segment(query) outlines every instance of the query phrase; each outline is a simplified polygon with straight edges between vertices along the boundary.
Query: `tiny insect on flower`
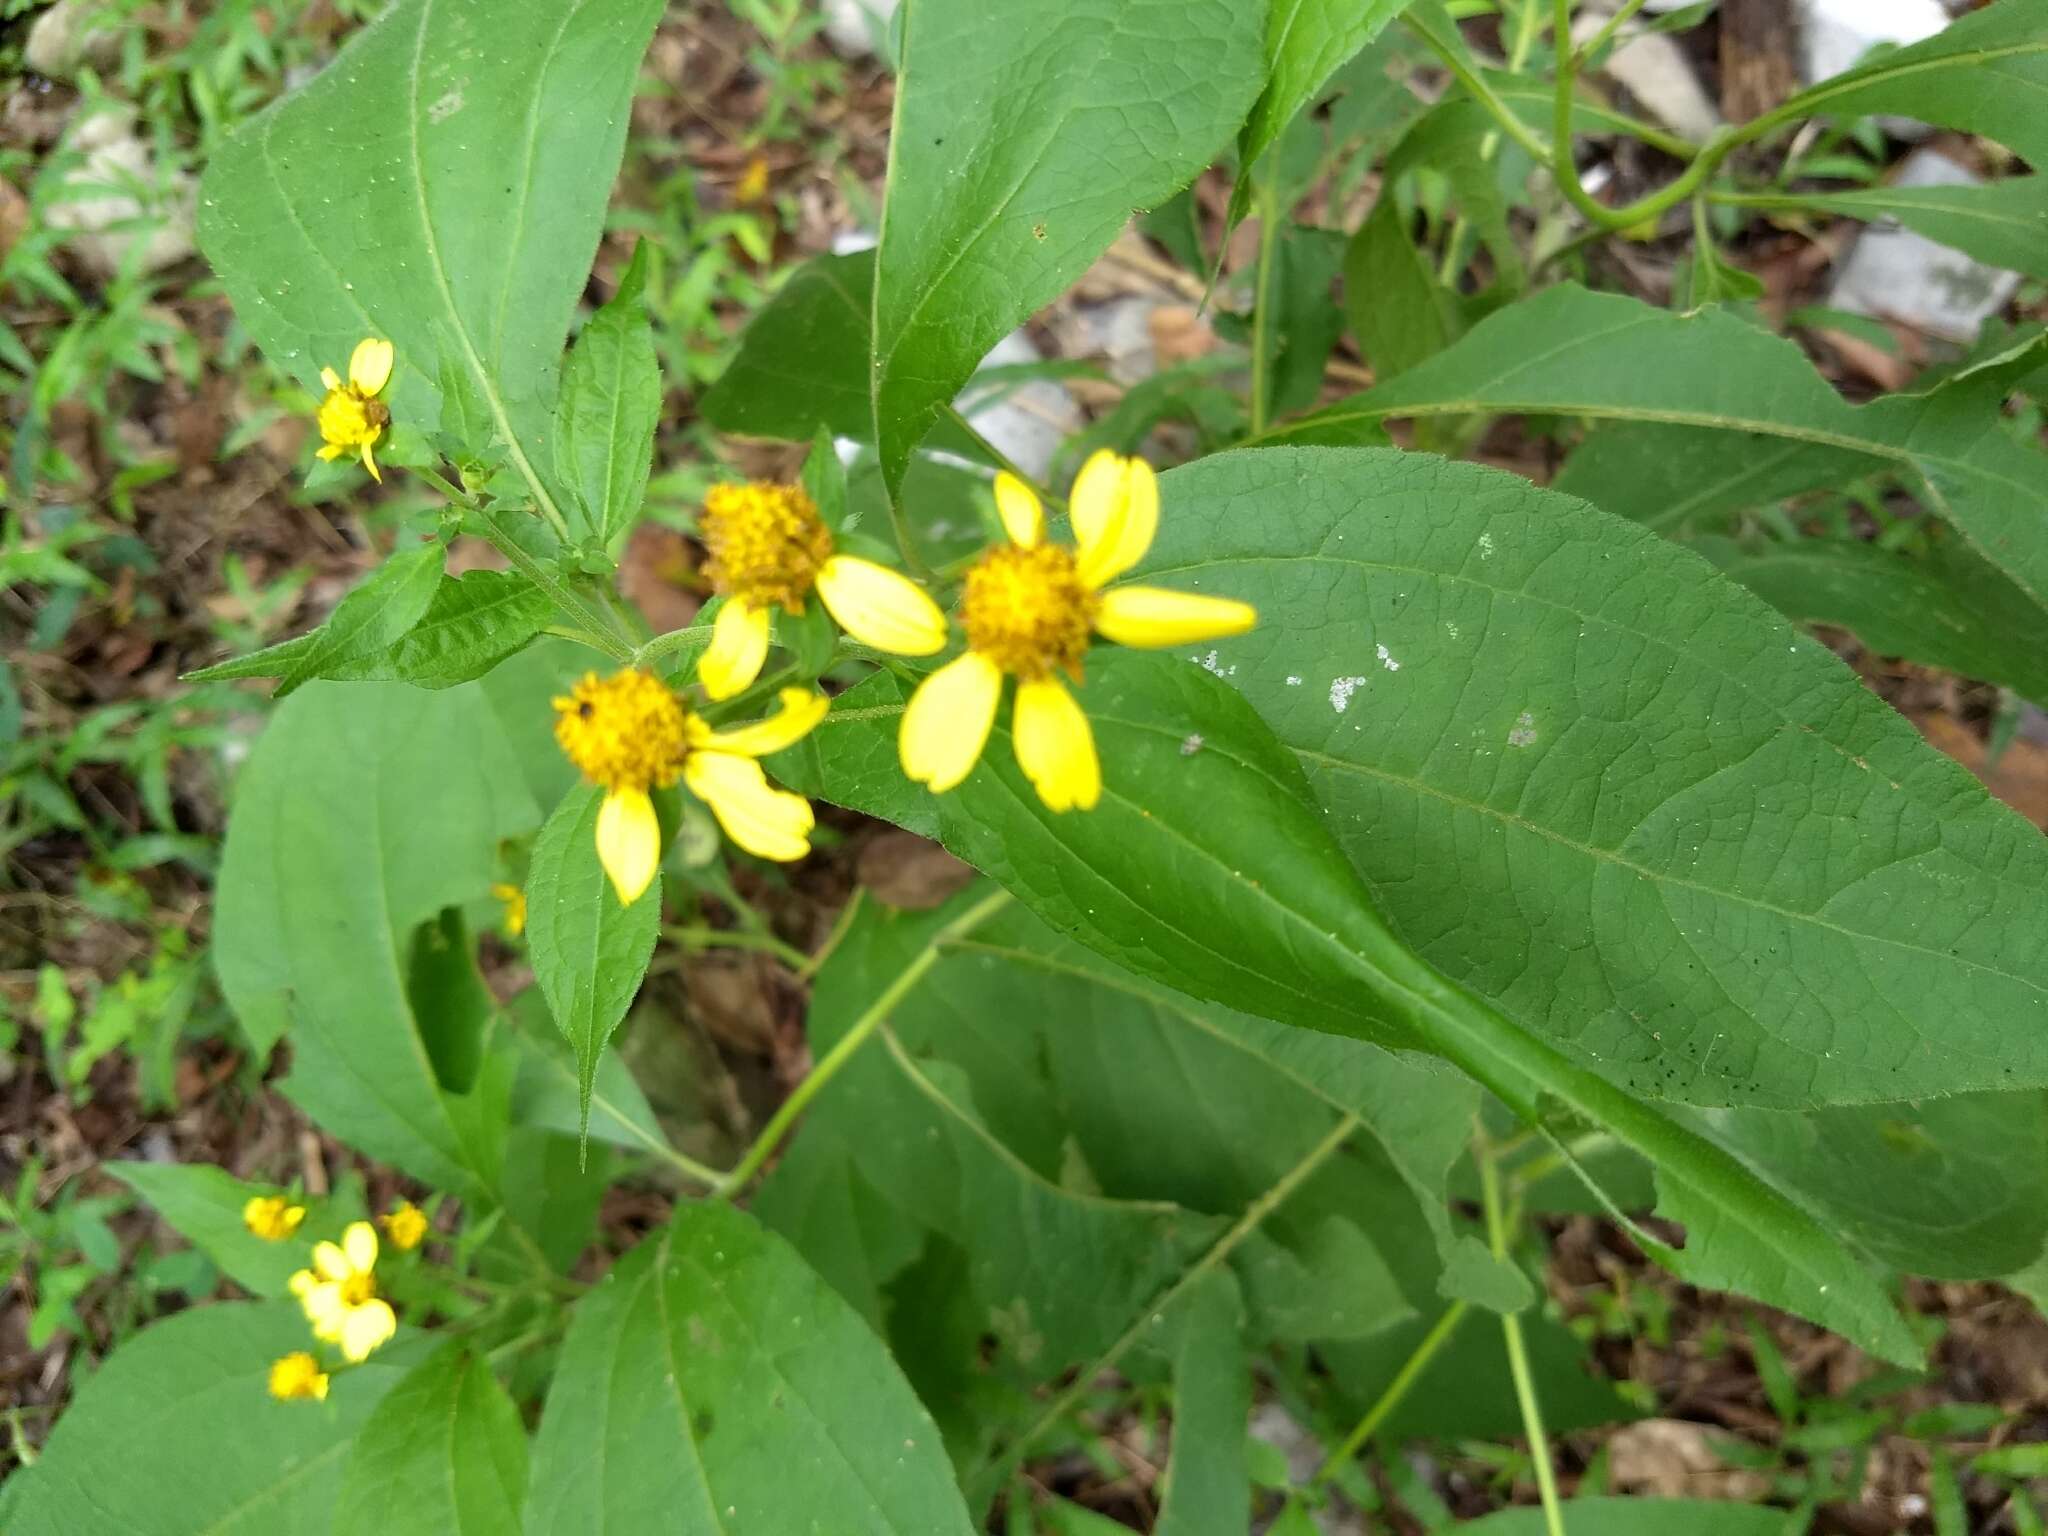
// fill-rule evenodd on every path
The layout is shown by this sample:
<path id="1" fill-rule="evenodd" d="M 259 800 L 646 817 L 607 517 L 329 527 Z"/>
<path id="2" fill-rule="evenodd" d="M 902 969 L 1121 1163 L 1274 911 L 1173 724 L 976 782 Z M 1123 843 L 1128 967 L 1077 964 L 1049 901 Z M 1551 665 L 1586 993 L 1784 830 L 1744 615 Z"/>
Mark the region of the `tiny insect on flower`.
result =
<path id="1" fill-rule="evenodd" d="M 935 655 L 945 644 L 947 621 L 935 602 L 909 578 L 873 562 L 836 552 L 834 539 L 809 495 L 799 486 L 757 482 L 715 485 L 707 495 L 698 530 L 710 553 L 706 571 L 724 601 L 714 622 L 712 642 L 699 664 L 697 678 L 713 701 L 731 697 L 755 682 L 765 661 L 774 609 L 800 616 L 813 591 L 842 630 L 868 646 L 896 655 Z"/>
<path id="2" fill-rule="evenodd" d="M 428 1233 L 428 1222 L 425 1212 L 410 1202 L 401 1202 L 398 1206 L 379 1219 L 393 1248 L 407 1253 L 417 1247 Z"/>
<path id="3" fill-rule="evenodd" d="M 327 393 L 318 409 L 317 422 L 324 442 L 317 456 L 329 462 L 351 451 L 359 452 L 366 470 L 381 483 L 381 474 L 372 449 L 391 422 L 390 411 L 380 398 L 392 375 L 395 354 L 391 342 L 367 337 L 353 349 L 346 382 L 330 368 L 322 368 L 321 381 Z"/>
<path id="4" fill-rule="evenodd" d="M 273 1397 L 282 1401 L 305 1400 L 323 1400 L 327 1397 L 330 1379 L 310 1353 L 295 1350 L 273 1362 L 268 1374 L 268 1390 Z"/>
<path id="5" fill-rule="evenodd" d="M 719 732 L 690 710 L 664 682 L 643 670 L 627 669 L 604 679 L 587 674 L 567 696 L 556 697 L 556 737 L 565 754 L 591 782 L 607 790 L 596 824 L 596 852 L 622 904 L 632 904 L 652 885 L 661 857 L 659 822 L 649 791 L 681 782 L 710 809 L 734 844 L 760 857 L 789 863 L 807 855 L 815 816 L 804 797 L 770 786 L 757 759 L 795 744 L 826 716 L 830 702 L 821 694 L 801 688 L 783 689 L 776 714 L 750 725 Z"/>
<path id="6" fill-rule="evenodd" d="M 987 550 L 966 578 L 960 611 L 968 649 L 922 681 L 904 713 L 898 748 L 906 775 L 940 793 L 962 783 L 978 761 L 994 723 L 1005 674 L 1017 678 L 1013 723 L 1016 757 L 1043 802 L 1053 811 L 1094 808 L 1102 788 L 1100 764 L 1088 718 L 1058 673 L 1079 681 L 1093 636 L 1136 648 L 1163 648 L 1244 633 L 1256 623 L 1256 609 L 1240 601 L 1114 581 L 1143 558 L 1156 532 L 1160 508 L 1157 478 L 1148 463 L 1101 450 L 1084 464 L 1073 485 L 1069 507 L 1077 544 L 1072 550 L 1046 542 L 1043 510 L 1036 494 L 1017 477 L 1001 473 L 995 483 L 997 509 L 1011 542 Z"/>
<path id="7" fill-rule="evenodd" d="M 359 1363 L 394 1334 L 397 1326 L 394 1310 L 377 1295 L 374 1271 L 380 1247 L 375 1230 L 366 1220 L 349 1224 L 339 1244 L 324 1241 L 314 1246 L 312 1269 L 295 1272 L 289 1279 L 289 1289 L 299 1300 L 318 1340 L 337 1345 L 350 1362 Z"/>
<path id="8" fill-rule="evenodd" d="M 244 1225 L 251 1234 L 267 1242 L 279 1242 L 291 1238 L 306 1216 L 306 1207 L 293 1204 L 284 1196 L 254 1196 L 245 1203 L 242 1213 Z"/>
<path id="9" fill-rule="evenodd" d="M 523 933 L 527 916 L 527 901 L 523 888 L 507 883 L 493 883 L 490 893 L 503 905 L 503 929 L 508 936 L 516 938 Z"/>

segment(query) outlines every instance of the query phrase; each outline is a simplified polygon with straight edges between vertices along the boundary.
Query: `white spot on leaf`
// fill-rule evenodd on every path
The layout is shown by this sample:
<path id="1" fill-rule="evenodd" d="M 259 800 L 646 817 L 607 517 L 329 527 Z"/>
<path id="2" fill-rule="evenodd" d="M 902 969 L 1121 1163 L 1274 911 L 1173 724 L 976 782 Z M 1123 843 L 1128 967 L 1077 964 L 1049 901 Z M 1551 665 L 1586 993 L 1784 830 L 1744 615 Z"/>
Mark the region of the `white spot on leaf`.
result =
<path id="1" fill-rule="evenodd" d="M 1353 693 L 1368 682 L 1368 678 L 1361 676 L 1335 678 L 1331 683 L 1329 695 L 1330 704 L 1334 711 L 1342 713 L 1347 709 Z"/>
<path id="2" fill-rule="evenodd" d="M 1510 747 L 1521 748 L 1533 744 L 1537 738 L 1534 716 L 1526 709 L 1519 716 L 1508 734 L 1507 743 Z"/>
<path id="3" fill-rule="evenodd" d="M 1380 644 L 1375 647 L 1377 657 L 1384 668 L 1390 672 L 1396 672 L 1400 670 L 1402 664 L 1392 656 L 1385 644 Z"/>

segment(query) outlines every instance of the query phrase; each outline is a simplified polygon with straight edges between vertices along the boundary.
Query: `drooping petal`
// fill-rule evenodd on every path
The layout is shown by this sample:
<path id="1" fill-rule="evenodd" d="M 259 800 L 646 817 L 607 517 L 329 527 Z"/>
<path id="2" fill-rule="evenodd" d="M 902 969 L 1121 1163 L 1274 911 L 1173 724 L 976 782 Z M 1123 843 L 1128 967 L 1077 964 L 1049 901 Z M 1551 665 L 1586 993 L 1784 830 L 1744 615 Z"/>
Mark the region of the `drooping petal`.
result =
<path id="1" fill-rule="evenodd" d="M 1098 757 L 1089 720 L 1067 687 L 1054 677 L 1019 683 L 1014 712 L 1014 734 L 1017 759 L 1044 803 L 1054 812 L 1093 808 L 1099 800 L 1102 783 Z"/>
<path id="2" fill-rule="evenodd" d="M 785 862 L 801 859 L 809 853 L 808 837 L 815 823 L 812 808 L 803 797 L 771 786 L 754 758 L 702 750 L 692 753 L 684 769 L 685 783 L 712 811 L 729 838 L 741 848 L 760 857 Z"/>
<path id="3" fill-rule="evenodd" d="M 1092 589 L 1099 588 L 1141 561 L 1156 533 L 1159 514 L 1157 475 L 1143 458 L 1120 458 L 1104 450 L 1090 457 L 1076 480 L 1070 510 L 1076 536 L 1079 569 L 1082 581 Z"/>
<path id="4" fill-rule="evenodd" d="M 911 698 L 901 722 L 898 751 L 906 775 L 940 793 L 963 782 L 978 761 L 993 723 L 1001 691 L 1002 673 L 990 659 L 970 650 L 925 678 Z"/>
<path id="5" fill-rule="evenodd" d="M 379 1242 L 374 1226 L 365 1220 L 350 1223 L 343 1233 L 342 1250 L 352 1270 L 357 1273 L 364 1273 L 374 1269 L 379 1251 Z"/>
<path id="6" fill-rule="evenodd" d="M 698 749 L 757 758 L 786 749 L 809 733 L 827 715 L 831 703 L 826 696 L 811 689 L 796 687 L 780 690 L 778 712 L 756 723 L 724 731 L 703 730 L 692 745 Z"/>
<path id="7" fill-rule="evenodd" d="M 342 380 L 332 367 L 322 367 L 320 377 L 323 387 L 330 392 L 340 389 L 342 385 Z"/>
<path id="8" fill-rule="evenodd" d="M 354 1363 L 360 1363 L 395 1334 L 397 1323 L 393 1310 L 384 1300 L 374 1298 L 348 1310 L 342 1322 L 338 1342 L 345 1358 Z"/>
<path id="9" fill-rule="evenodd" d="M 837 624 L 857 641 L 893 654 L 919 656 L 936 654 L 946 644 L 947 624 L 943 612 L 923 589 L 903 575 L 884 566 L 852 556 L 834 555 L 822 565 L 815 580 L 816 592 Z"/>
<path id="10" fill-rule="evenodd" d="M 661 849 L 659 822 L 651 797 L 645 790 L 628 788 L 609 791 L 598 813 L 595 841 L 598 857 L 622 905 L 630 905 L 646 891 L 658 872 Z"/>
<path id="11" fill-rule="evenodd" d="M 352 1272 L 347 1256 L 341 1247 L 330 1241 L 323 1240 L 315 1244 L 312 1255 L 314 1269 L 322 1280 L 336 1281 L 346 1279 Z"/>
<path id="12" fill-rule="evenodd" d="M 1237 600 L 1140 585 L 1121 585 L 1101 593 L 1094 628 L 1106 638 L 1122 645 L 1143 648 L 1170 647 L 1245 633 L 1255 625 L 1258 613 L 1251 605 Z"/>
<path id="13" fill-rule="evenodd" d="M 738 694 L 754 682 L 763 668 L 769 645 L 771 614 L 767 608 L 755 606 L 737 597 L 729 597 L 714 620 L 711 644 L 698 661 L 696 677 L 712 700 L 722 700 Z"/>
<path id="14" fill-rule="evenodd" d="M 367 337 L 354 348 L 349 365 L 349 383 L 364 396 L 378 395 L 389 381 L 394 361 L 394 348 L 389 341 Z"/>
<path id="15" fill-rule="evenodd" d="M 381 484 L 381 472 L 373 454 L 374 437 L 361 444 L 361 458 L 365 468 L 374 480 Z"/>
<path id="16" fill-rule="evenodd" d="M 1035 547 L 1043 535 L 1044 517 L 1041 502 L 1029 485 L 1006 470 L 996 476 L 994 490 L 997 509 L 1004 527 L 1013 543 L 1024 548 Z"/>

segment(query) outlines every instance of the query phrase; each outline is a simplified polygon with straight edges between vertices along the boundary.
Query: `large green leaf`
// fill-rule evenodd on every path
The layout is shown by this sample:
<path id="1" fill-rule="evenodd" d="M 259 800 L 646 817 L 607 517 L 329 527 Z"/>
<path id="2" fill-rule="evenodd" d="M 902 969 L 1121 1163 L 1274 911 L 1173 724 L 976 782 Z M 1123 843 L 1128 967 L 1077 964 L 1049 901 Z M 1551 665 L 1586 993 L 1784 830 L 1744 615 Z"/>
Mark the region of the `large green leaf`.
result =
<path id="1" fill-rule="evenodd" d="M 613 297 L 583 328 L 564 368 L 557 421 L 556 468 L 562 485 L 569 490 L 576 515 L 571 524 L 604 545 L 625 533 L 638 513 L 650 472 L 654 436 L 662 405 L 661 381 L 644 296 L 648 246 L 639 245 Z"/>
<path id="2" fill-rule="evenodd" d="M 638 992 L 660 929 L 661 897 L 659 881 L 631 905 L 622 905 L 598 860 L 594 837 L 604 791 L 588 784 L 571 791 L 556 808 L 533 845 L 527 886 L 529 950 L 537 981 L 557 1025 L 574 1050 L 578 1065 L 580 1110 L 587 1135 L 592 1092 L 601 1054 Z"/>
<path id="3" fill-rule="evenodd" d="M 472 1187 L 472 1158 L 434 1071 L 408 991 L 407 947 L 413 929 L 448 907 L 484 898 L 494 877 L 499 841 L 532 830 L 539 813 L 499 722 L 476 684 L 432 694 L 400 685 L 326 683 L 309 687 L 279 707 L 238 781 L 219 881 L 214 953 L 224 992 L 254 1044 L 266 1052 L 290 1024 L 295 1055 L 287 1090 L 321 1124 L 354 1147 L 447 1190 Z"/>
<path id="4" fill-rule="evenodd" d="M 290 1274 L 306 1267 L 310 1244 L 322 1239 L 337 1239 L 345 1225 L 363 1215 L 358 1189 L 351 1188 L 329 1199 L 298 1198 L 308 1213 L 292 1239 L 272 1242 L 253 1235 L 244 1223 L 243 1209 L 249 1199 L 285 1193 L 274 1186 L 245 1183 L 215 1165 L 120 1161 L 104 1163 L 104 1170 L 146 1199 L 164 1222 L 212 1259 L 230 1279 L 260 1299 L 287 1295 Z"/>
<path id="5" fill-rule="evenodd" d="M 1880 187 L 1833 192 L 1807 191 L 1745 199 L 1747 205 L 1767 208 L 1812 209 L 1867 221 L 1894 220 L 1939 243 L 1961 251 L 1989 265 L 2020 272 L 2048 282 L 2048 175 L 2011 176 L 1979 185 Z"/>
<path id="6" fill-rule="evenodd" d="M 1905 555 L 1860 542 L 1816 539 L 1749 546 L 1710 536 L 1689 541 L 1694 549 L 1791 618 L 1852 629 L 1870 651 L 1935 665 L 1968 677 L 2012 687 L 2037 702 L 2048 703 L 2048 650 L 2043 647 L 2043 613 L 2019 589 L 1970 551 L 1946 543 L 1924 555 Z"/>
<path id="7" fill-rule="evenodd" d="M 1586 1064 L 1641 1093 L 1700 1102 L 1795 1107 L 2035 1085 L 2048 1079 L 2048 1045 L 2028 1022 L 2048 1011 L 2048 845 L 1872 695 L 1830 654 L 1692 556 L 1636 527 L 1499 473 L 1385 451 L 1229 454 L 1172 473 L 1151 575 L 1257 602 L 1266 621 L 1213 656 L 1307 768 L 1331 829 L 1417 952 Z"/>
<path id="8" fill-rule="evenodd" d="M 1793 346 L 1716 307 L 1679 316 L 1629 298 L 1560 285 L 1496 313 L 1443 353 L 1385 384 L 1269 434 L 1267 442 L 1343 442 L 1351 429 L 1388 418 L 1513 412 L 1582 415 L 1614 421 L 1704 428 L 1733 436 L 1741 457 L 1729 465 L 1754 498 L 1825 484 L 1844 470 L 1904 469 L 1925 487 L 1930 505 L 2038 605 L 2048 605 L 2048 460 L 2007 433 L 1997 408 L 2019 374 L 2040 364 L 2034 346 L 2018 348 L 1923 395 L 1894 395 L 1860 408 L 1846 404 Z M 1696 497 L 1698 481 L 1678 479 L 1674 464 L 1665 483 Z M 1602 497 L 1608 507 L 1659 520 L 1655 508 L 1621 507 Z M 1761 449 L 1757 438 L 1779 439 L 1783 448 Z"/>
<path id="9" fill-rule="evenodd" d="M 355 36 L 321 75 L 233 133 L 214 155 L 202 185 L 198 237 L 244 323 L 274 361 L 312 389 L 323 365 L 343 369 L 357 339 L 374 334 L 394 341 L 399 361 L 390 396 L 397 421 L 420 425 L 439 421 L 441 364 L 452 358 L 483 400 L 500 442 L 537 501 L 556 504 L 540 469 L 561 349 L 594 253 L 622 146 L 639 62 L 662 6 L 657 0 L 401 0 Z"/>
<path id="10" fill-rule="evenodd" d="M 333 1518 L 333 1536 L 509 1536 L 517 1530 L 526 1485 L 527 1441 L 518 1410 L 485 1363 L 451 1341 L 396 1383 L 360 1433 L 347 1464 Z"/>
<path id="11" fill-rule="evenodd" d="M 855 1312 L 781 1240 L 726 1205 L 686 1207 L 668 1230 L 644 1242 L 577 1304 L 535 1446 L 526 1536 L 636 1536 L 653 1528 L 683 1536 L 731 1536 L 825 1530 L 859 1536 L 966 1536 L 972 1528 L 933 1423 L 882 1346 Z"/>
<path id="12" fill-rule="evenodd" d="M 872 440 L 874 419 L 867 364 L 870 347 L 874 252 L 843 256 L 820 256 L 793 271 L 774 298 L 750 320 L 733 361 L 699 403 L 705 419 L 724 432 L 809 442 L 822 426 L 838 437 Z"/>
<path id="13" fill-rule="evenodd" d="M 1246 1448 L 1246 1424 L 1251 1412 L 1251 1374 L 1243 1343 L 1241 1309 L 1236 1289 L 1227 1276 L 1214 1273 L 1195 1286 L 1181 1307 L 1180 1335 L 1175 1355 L 1173 1424 L 1167 1486 L 1154 1536 L 1241 1536 L 1250 1526 L 1251 1500 Z"/>
<path id="14" fill-rule="evenodd" d="M 218 1304 L 180 1312 L 127 1341 L 84 1385 L 57 1423 L 10 1516 L 8 1536 L 65 1536 L 118 1531 L 124 1536 L 328 1536 L 346 1459 L 355 1435 L 403 1372 L 404 1345 L 390 1345 L 364 1365 L 335 1376 L 325 1403 L 280 1402 L 268 1396 L 267 1374 L 274 1359 L 312 1346 L 305 1319 L 296 1301 L 261 1304 Z"/>
<path id="15" fill-rule="evenodd" d="M 1267 12 L 1265 44 L 1267 79 L 1244 127 L 1240 157 L 1245 167 L 1252 166 L 1301 110 L 1311 104 L 1345 62 L 1367 45 L 1412 0 L 1270 0 Z"/>
<path id="16" fill-rule="evenodd" d="M 910 0 L 904 9 L 891 155 L 874 290 L 872 402 L 883 471 L 892 495 L 900 486 L 912 452 L 993 344 L 1072 283 L 1138 211 L 1162 202 L 1194 177 L 1237 130 L 1263 80 L 1263 8 L 1226 0 L 1130 0 L 1080 7 L 1063 0 Z"/>
<path id="17" fill-rule="evenodd" d="M 304 640 L 304 648 L 292 657 L 280 673 L 279 698 L 309 681 L 334 674 L 337 667 L 387 653 L 425 616 L 439 587 L 445 556 L 444 548 L 437 543 L 393 555 L 360 586 L 339 603 L 328 620 Z"/>

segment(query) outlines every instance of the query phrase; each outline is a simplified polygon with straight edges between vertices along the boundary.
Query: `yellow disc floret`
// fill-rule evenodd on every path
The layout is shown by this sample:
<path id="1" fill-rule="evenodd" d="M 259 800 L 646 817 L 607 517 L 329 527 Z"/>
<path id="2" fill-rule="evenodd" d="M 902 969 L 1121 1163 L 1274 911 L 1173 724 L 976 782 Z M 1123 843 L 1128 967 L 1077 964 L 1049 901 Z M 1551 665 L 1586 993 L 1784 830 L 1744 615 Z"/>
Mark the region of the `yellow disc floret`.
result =
<path id="1" fill-rule="evenodd" d="M 345 384 L 328 392 L 318 409 L 317 422 L 323 441 L 339 449 L 352 449 L 374 443 L 390 421 L 390 411 L 380 400 L 363 398 L 350 386 Z"/>
<path id="2" fill-rule="evenodd" d="M 1031 546 L 1001 545 L 988 550 L 966 577 L 961 610 L 969 648 L 994 662 L 1002 670 L 1029 682 L 1062 670 L 1078 678 L 1089 640 L 1096 599 L 1083 581 L 1074 554 L 1064 547 L 1042 543 Z"/>
<path id="3" fill-rule="evenodd" d="M 799 613 L 821 569 L 833 553 L 833 541 L 811 497 L 799 486 L 756 482 L 713 486 L 706 498 L 698 530 L 710 553 L 706 570 L 718 592 L 760 607 L 778 605 Z"/>
<path id="4" fill-rule="evenodd" d="M 672 787 L 681 775 L 688 752 L 686 711 L 675 695 L 658 677 L 630 668 L 603 679 L 588 673 L 568 695 L 552 700 L 558 715 L 554 734 L 563 751 L 588 780 L 614 793 Z"/>
<path id="5" fill-rule="evenodd" d="M 270 1394 L 280 1401 L 307 1400 L 324 1400 L 328 1394 L 329 1378 L 309 1352 L 295 1351 L 276 1360 L 269 1369 L 268 1382 Z"/>

